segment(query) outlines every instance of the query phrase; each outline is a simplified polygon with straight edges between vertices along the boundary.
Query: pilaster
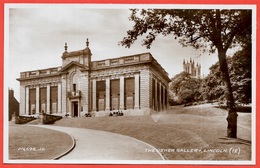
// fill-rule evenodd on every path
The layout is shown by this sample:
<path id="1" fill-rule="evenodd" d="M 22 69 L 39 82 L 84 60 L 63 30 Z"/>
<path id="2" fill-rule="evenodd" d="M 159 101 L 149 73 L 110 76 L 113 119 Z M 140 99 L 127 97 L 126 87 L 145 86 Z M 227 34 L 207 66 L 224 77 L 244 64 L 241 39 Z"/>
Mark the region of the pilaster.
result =
<path id="1" fill-rule="evenodd" d="M 20 85 L 20 100 L 19 107 L 20 111 L 19 109 L 19 115 L 24 115 L 26 111 L 25 106 L 26 108 L 26 87 L 24 85 Z"/>
<path id="2" fill-rule="evenodd" d="M 47 103 L 47 109 L 46 113 L 49 114 L 50 114 L 50 83 L 48 83 L 47 86 L 47 100 L 46 105 Z"/>
<path id="3" fill-rule="evenodd" d="M 139 99 L 140 95 L 140 77 L 139 73 L 137 73 L 133 76 L 135 76 L 135 103 L 134 107 L 135 109 L 139 109 L 140 106 L 139 101 L 140 103 Z M 148 92 L 149 94 L 149 91 Z"/>
<path id="4" fill-rule="evenodd" d="M 106 77 L 106 108 L 105 109 L 106 111 L 110 111 L 110 77 L 108 77 L 110 76 Z"/>
<path id="5" fill-rule="evenodd" d="M 141 110 L 143 108 L 150 108 L 150 91 L 149 93 L 150 88 L 149 84 L 150 82 L 150 76 L 149 69 L 144 69 L 140 71 L 140 106 Z"/>
<path id="6" fill-rule="evenodd" d="M 63 114 L 66 114 L 68 112 L 67 109 L 67 93 L 68 95 L 67 86 L 66 75 L 64 75 L 62 76 L 61 91 L 62 98 L 61 103 L 62 101 L 61 109 Z"/>
<path id="7" fill-rule="evenodd" d="M 93 78 L 92 81 L 92 110 L 94 113 L 97 109 L 96 94 L 96 78 Z"/>
<path id="8" fill-rule="evenodd" d="M 155 79 L 155 111 L 158 111 L 158 88 L 157 83 L 158 85 L 156 77 Z"/>
<path id="9" fill-rule="evenodd" d="M 159 83 L 159 111 L 163 110 L 162 109 L 162 96 L 161 98 L 162 94 L 162 90 L 161 87 L 162 89 L 161 80 Z"/>
<path id="10" fill-rule="evenodd" d="M 62 85 L 60 81 L 58 84 L 58 113 L 61 113 L 62 111 Z"/>
<path id="11" fill-rule="evenodd" d="M 29 86 L 26 86 L 26 98 L 25 96 L 26 102 L 26 107 L 25 114 L 29 114 Z"/>
<path id="12" fill-rule="evenodd" d="M 39 105 L 40 98 L 39 89 L 39 85 L 37 85 L 36 88 L 36 114 L 39 114 L 39 110 L 40 104 Z"/>
<path id="13" fill-rule="evenodd" d="M 124 106 L 125 106 L 124 103 L 124 89 L 125 91 L 124 86 L 124 75 L 121 75 L 120 78 L 120 110 L 124 110 L 125 109 Z"/>

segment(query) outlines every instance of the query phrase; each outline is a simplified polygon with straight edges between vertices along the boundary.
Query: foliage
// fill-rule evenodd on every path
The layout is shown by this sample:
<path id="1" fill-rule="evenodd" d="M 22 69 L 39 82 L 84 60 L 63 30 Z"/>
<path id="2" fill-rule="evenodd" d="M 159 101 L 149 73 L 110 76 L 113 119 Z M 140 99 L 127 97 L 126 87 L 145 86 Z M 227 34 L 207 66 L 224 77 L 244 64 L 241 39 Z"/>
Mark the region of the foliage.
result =
<path id="1" fill-rule="evenodd" d="M 180 73 L 174 76 L 171 80 L 170 86 L 170 90 L 171 90 L 176 94 L 178 94 L 179 90 L 180 90 L 182 85 L 183 85 L 183 82 L 187 83 L 186 82 L 187 80 L 191 78 L 189 73 L 183 71 L 183 72 Z"/>
<path id="2" fill-rule="evenodd" d="M 188 89 L 183 89 L 185 90 L 181 90 L 183 91 L 179 93 L 179 97 L 182 103 L 183 102 L 186 106 L 186 103 L 191 103 L 194 99 L 194 92 L 192 90 Z"/>
<path id="3" fill-rule="evenodd" d="M 200 89 L 201 94 L 204 94 L 204 99 L 209 100 L 214 100 L 220 98 L 223 94 L 224 96 L 224 84 L 220 78 L 221 74 L 219 66 L 219 64 L 218 62 L 216 63 L 210 67 L 210 72 L 208 76 L 203 79 L 203 84 L 201 87 L 201 91 Z"/>
<path id="4" fill-rule="evenodd" d="M 241 103 L 242 103 L 246 104 L 251 103 L 251 52 L 252 51 L 247 48 L 235 52 L 234 56 L 230 57 L 227 58 L 228 68 L 230 76 L 230 78 L 233 90 L 233 95 L 235 100 Z M 205 78 L 203 80 L 201 87 L 200 93 L 205 95 L 204 98 L 208 100 L 221 99 L 219 100 L 225 99 L 224 96 L 225 87 L 224 83 L 221 78 L 219 78 L 221 75 L 219 64 L 219 62 L 217 62 L 217 63 L 211 66 L 209 75 Z"/>
<path id="5" fill-rule="evenodd" d="M 182 72 L 176 75 L 172 78 L 172 82 L 170 84 L 170 90 L 175 93 L 175 94 L 178 98 L 178 100 L 182 103 L 190 103 L 199 99 L 200 96 L 199 91 L 201 80 L 196 78 L 192 78 L 190 74 L 186 72 Z"/>
<path id="6" fill-rule="evenodd" d="M 225 96 L 227 100 L 228 108 L 228 118 L 227 116 L 228 127 L 227 136 L 233 138 L 237 138 L 237 116 L 233 94 L 227 63 L 226 56 L 227 50 L 237 45 L 242 46 L 251 42 L 252 26 L 252 11 L 244 9 L 239 10 L 231 9 L 233 10 L 223 9 L 207 9 L 205 10 L 191 9 L 131 9 L 131 13 L 129 20 L 135 23 L 132 30 L 127 30 L 127 36 L 119 43 L 128 48 L 136 41 L 139 36 L 146 36 L 142 44 L 148 48 L 150 48 L 152 43 L 158 35 L 169 36 L 167 35 L 174 36 L 176 40 L 178 38 L 180 44 L 184 46 L 191 46 L 197 49 L 204 51 L 207 49 L 211 52 L 218 52 L 219 65 L 222 79 L 225 84 Z"/>
<path id="7" fill-rule="evenodd" d="M 236 100 L 242 103 L 249 104 L 247 103 L 251 103 L 251 95 L 252 97 L 251 90 L 252 90 L 251 85 L 252 80 L 251 67 L 252 67 L 251 62 L 251 46 L 250 48 L 246 48 L 235 53 L 233 57 L 232 58 L 230 65 L 230 76 L 232 84 L 233 90 L 234 90 L 233 93 Z"/>
<path id="8" fill-rule="evenodd" d="M 207 10 L 187 9 L 131 9 L 131 16 L 128 18 L 135 23 L 132 30 L 127 30 L 127 36 L 119 43 L 129 48 L 139 36 L 146 36 L 142 44 L 148 48 L 150 48 L 152 43 L 160 33 L 164 36 L 173 35 L 176 39 L 178 38 L 180 43 L 184 46 L 192 46 L 197 49 L 202 48 L 207 48 L 210 44 L 210 51 L 213 52 L 221 45 L 224 50 L 226 50 L 234 45 L 242 42 L 242 40 L 251 39 L 247 37 L 251 36 L 251 10 L 227 10 L 211 9 Z M 220 44 L 221 40 L 223 44 Z"/>

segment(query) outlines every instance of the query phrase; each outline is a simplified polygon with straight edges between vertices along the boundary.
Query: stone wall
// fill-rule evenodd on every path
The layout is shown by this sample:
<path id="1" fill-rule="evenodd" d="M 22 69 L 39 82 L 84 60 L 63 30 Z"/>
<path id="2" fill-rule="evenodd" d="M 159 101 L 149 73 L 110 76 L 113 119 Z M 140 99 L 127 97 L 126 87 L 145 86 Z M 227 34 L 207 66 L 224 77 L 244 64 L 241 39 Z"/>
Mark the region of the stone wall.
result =
<path id="1" fill-rule="evenodd" d="M 19 113 L 20 115 L 24 115 L 25 113 L 25 105 L 26 100 L 25 96 L 26 98 L 25 92 L 26 94 L 25 90 L 25 86 L 24 85 L 20 85 L 20 107 L 19 108 L 20 112 Z"/>
<path id="2" fill-rule="evenodd" d="M 150 114 L 150 105 L 151 93 L 150 76 L 150 72 L 148 66 L 147 68 L 140 71 L 140 107 L 145 114 Z"/>
<path id="3" fill-rule="evenodd" d="M 86 73 L 80 75 L 79 78 L 79 89 L 81 92 L 81 112 L 82 114 L 80 115 L 84 115 L 84 114 L 89 112 L 90 110 L 90 103 L 89 105 L 90 101 L 91 97 L 90 97 L 91 95 L 89 93 L 90 88 L 89 81 L 88 72 L 84 72 Z"/>
<path id="4" fill-rule="evenodd" d="M 65 73 L 63 76 L 62 74 L 62 85 L 61 83 L 62 87 L 62 97 L 61 95 L 62 99 L 62 113 L 64 116 L 67 112 L 67 78 Z"/>

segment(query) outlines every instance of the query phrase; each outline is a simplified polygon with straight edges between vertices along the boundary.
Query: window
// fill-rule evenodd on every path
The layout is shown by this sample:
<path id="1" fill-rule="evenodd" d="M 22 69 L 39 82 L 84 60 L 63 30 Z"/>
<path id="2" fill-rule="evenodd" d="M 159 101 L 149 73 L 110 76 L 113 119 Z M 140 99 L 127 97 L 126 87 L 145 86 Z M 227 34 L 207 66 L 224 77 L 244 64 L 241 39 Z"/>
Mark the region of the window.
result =
<path id="1" fill-rule="evenodd" d="M 73 92 L 76 92 L 76 84 L 74 82 L 73 87 Z"/>

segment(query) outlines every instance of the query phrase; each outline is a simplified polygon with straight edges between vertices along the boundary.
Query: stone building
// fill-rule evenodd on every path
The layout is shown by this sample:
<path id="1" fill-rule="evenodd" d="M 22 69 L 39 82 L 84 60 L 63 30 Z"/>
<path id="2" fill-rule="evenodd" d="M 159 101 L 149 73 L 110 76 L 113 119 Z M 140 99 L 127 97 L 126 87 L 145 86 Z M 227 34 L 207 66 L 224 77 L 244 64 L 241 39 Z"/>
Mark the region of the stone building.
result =
<path id="1" fill-rule="evenodd" d="M 194 60 L 190 59 L 190 61 L 187 61 L 183 60 L 183 71 L 184 71 L 190 74 L 192 76 L 190 77 L 199 78 L 201 77 L 201 65 L 197 63 L 196 66 Z"/>
<path id="2" fill-rule="evenodd" d="M 93 116 L 105 116 L 112 112 L 121 111 L 126 115 L 148 115 L 155 112 L 167 110 L 168 104 L 168 85 L 170 81 L 168 74 L 154 58 L 150 53 L 145 53 L 97 61 L 91 61 L 92 54 L 87 40 L 85 49 L 76 51 L 68 52 L 67 44 L 65 42 L 65 50 L 61 57 L 62 59 L 62 66 L 45 69 L 41 69 L 32 71 L 20 72 L 20 78 L 16 79 L 20 82 L 20 115 L 35 115 L 42 113 L 61 115 L 68 115 L 74 117 L 79 117 L 89 113 Z"/>
<path id="3" fill-rule="evenodd" d="M 19 103 L 15 97 L 14 94 L 14 90 L 10 88 L 8 90 L 8 96 L 9 100 L 8 101 L 9 117 L 9 121 L 12 120 L 12 116 L 17 116 L 19 113 Z"/>

